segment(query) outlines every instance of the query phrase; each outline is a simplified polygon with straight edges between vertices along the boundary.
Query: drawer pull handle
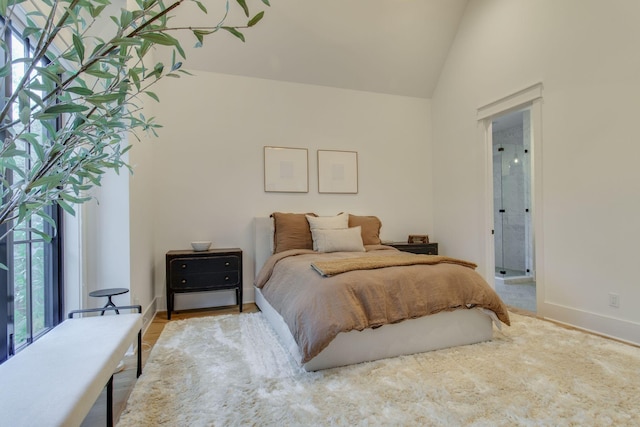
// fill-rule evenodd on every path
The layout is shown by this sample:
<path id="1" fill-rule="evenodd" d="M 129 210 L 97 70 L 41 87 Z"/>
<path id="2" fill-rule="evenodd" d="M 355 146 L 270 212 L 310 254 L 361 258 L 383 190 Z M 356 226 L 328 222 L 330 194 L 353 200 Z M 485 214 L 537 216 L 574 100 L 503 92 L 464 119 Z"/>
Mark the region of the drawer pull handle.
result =
<path id="1" fill-rule="evenodd" d="M 230 266 L 230 264 L 231 263 L 227 262 L 226 261 L 225 266 L 229 267 L 227 266 Z"/>
<path id="2" fill-rule="evenodd" d="M 183 269 L 184 269 L 188 266 L 186 264 L 182 264 L 181 267 Z"/>
<path id="3" fill-rule="evenodd" d="M 229 279 L 229 277 L 227 276 L 225 276 L 225 281 L 228 281 Z"/>
<path id="4" fill-rule="evenodd" d="M 182 279 L 181 283 L 184 284 L 188 283 L 187 282 L 187 280 L 186 279 Z"/>

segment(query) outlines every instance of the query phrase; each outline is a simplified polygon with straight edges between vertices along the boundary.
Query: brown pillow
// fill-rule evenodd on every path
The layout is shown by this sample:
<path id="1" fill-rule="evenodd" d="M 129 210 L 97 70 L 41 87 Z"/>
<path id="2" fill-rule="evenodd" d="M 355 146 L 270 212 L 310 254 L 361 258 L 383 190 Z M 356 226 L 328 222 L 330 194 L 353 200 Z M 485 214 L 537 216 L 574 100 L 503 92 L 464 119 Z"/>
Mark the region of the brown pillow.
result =
<path id="1" fill-rule="evenodd" d="M 353 227 L 360 226 L 363 243 L 365 245 L 375 245 L 382 244 L 379 235 L 381 225 L 381 221 L 375 216 L 356 216 L 349 214 L 349 228 Z"/>
<path id="2" fill-rule="evenodd" d="M 271 215 L 274 219 L 274 254 L 292 249 L 313 249 L 313 243 L 312 236 L 309 225 L 305 215 L 318 216 L 313 213 L 287 213 L 275 212 Z"/>

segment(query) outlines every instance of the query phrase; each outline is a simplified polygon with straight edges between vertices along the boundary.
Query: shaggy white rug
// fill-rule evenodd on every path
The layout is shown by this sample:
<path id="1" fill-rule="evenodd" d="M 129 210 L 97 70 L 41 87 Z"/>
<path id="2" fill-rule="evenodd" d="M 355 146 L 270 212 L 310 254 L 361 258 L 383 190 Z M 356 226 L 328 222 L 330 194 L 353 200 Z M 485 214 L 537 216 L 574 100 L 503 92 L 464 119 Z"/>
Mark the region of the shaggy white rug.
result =
<path id="1" fill-rule="evenodd" d="M 309 373 L 301 370 L 280 344 L 275 334 L 260 313 L 255 313 L 175 321 L 168 324 L 157 342 L 120 418 L 119 426 L 263 426 L 352 425 L 443 426 L 474 425 L 479 426 L 640 425 L 640 349 L 577 331 L 565 329 L 545 321 L 512 314 L 513 326 L 494 332 L 494 341 Z"/>

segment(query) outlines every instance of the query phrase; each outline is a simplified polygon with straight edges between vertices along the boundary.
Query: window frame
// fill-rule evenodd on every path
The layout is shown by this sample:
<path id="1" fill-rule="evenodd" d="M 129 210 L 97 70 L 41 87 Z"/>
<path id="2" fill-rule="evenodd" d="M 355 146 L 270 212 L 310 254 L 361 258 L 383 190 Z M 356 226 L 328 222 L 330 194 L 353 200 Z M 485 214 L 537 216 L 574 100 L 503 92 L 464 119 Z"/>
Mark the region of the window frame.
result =
<path id="1" fill-rule="evenodd" d="M 43 221 L 43 231 L 52 236 L 51 242 L 47 242 L 41 237 L 29 231 L 25 232 L 25 238 L 18 241 L 14 239 L 14 231 L 0 242 L 0 262 L 7 266 L 7 269 L 0 269 L 0 289 L 7 290 L 0 292 L 0 364 L 28 346 L 64 320 L 63 242 L 63 211 L 57 204 L 47 208 L 47 212 L 56 224 L 56 231 L 49 224 Z M 26 274 L 27 282 L 26 311 L 27 315 L 26 328 L 26 339 L 19 343 L 15 343 L 15 302 L 14 249 L 17 244 L 26 245 L 25 260 L 28 267 Z M 43 258 L 44 294 L 44 326 L 35 332 L 33 328 L 34 308 L 32 299 L 33 287 L 33 261 L 33 243 L 43 244 L 44 248 Z M 20 39 L 24 46 L 24 55 L 29 55 L 31 51 L 29 38 L 24 38 L 10 21 L 3 36 L 9 50 L 13 49 L 12 42 L 12 37 Z M 5 99 L 11 95 L 12 72 L 0 82 L 4 87 L 4 93 Z M 8 224 L 0 225 L 0 231 L 7 229 Z M 61 119 L 57 118 L 56 123 L 58 129 L 61 125 Z M 0 54 L 0 65 L 4 64 L 4 58 Z M 0 16 L 0 25 L 4 24 L 4 18 Z M 12 179 L 10 172 L 6 178 Z"/>

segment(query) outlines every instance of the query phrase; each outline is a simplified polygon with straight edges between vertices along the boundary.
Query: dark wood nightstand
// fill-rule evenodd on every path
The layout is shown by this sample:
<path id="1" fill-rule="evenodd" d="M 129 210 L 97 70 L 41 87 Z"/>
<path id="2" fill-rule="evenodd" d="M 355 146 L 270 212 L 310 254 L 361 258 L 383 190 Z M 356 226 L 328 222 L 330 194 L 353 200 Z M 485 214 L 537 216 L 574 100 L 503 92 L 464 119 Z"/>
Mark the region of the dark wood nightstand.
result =
<path id="1" fill-rule="evenodd" d="M 235 289 L 236 293 L 236 301 L 239 307 L 239 311 L 242 312 L 242 295 L 243 291 L 242 268 L 242 250 L 237 248 L 221 248 L 198 252 L 190 250 L 173 250 L 166 253 L 166 283 L 167 317 L 170 321 L 174 305 L 174 293 L 181 293 L 211 291 Z"/>
<path id="2" fill-rule="evenodd" d="M 417 243 L 395 242 L 383 242 L 384 245 L 391 246 L 399 250 L 418 254 L 437 255 L 438 253 L 438 243 Z"/>

